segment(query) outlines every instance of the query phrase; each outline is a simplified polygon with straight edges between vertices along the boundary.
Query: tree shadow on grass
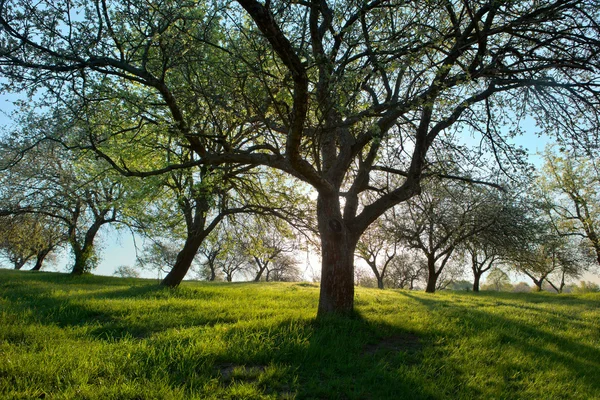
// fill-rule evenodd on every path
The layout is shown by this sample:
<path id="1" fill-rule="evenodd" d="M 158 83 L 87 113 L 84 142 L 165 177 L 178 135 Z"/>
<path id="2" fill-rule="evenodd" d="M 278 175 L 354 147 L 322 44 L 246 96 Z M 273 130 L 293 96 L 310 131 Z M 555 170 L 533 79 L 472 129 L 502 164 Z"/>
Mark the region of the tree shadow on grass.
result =
<path id="1" fill-rule="evenodd" d="M 396 327 L 370 321 L 355 313 L 352 317 L 338 316 L 302 321 L 285 321 L 275 326 L 243 328 L 232 327 L 225 339 L 229 346 L 239 351 L 223 353 L 214 360 L 213 373 L 222 385 L 231 385 L 232 370 L 242 374 L 246 370 L 252 372 L 263 371 L 268 372 L 268 365 L 282 366 L 288 371 L 287 375 L 274 380 L 262 380 L 262 390 L 265 395 L 277 394 L 277 398 L 285 397 L 285 393 L 293 392 L 299 399 L 429 399 L 440 398 L 433 386 L 417 376 L 423 347 L 427 345 L 421 338 Z M 415 373 L 402 374 L 412 368 Z"/>
<path id="2" fill-rule="evenodd" d="M 230 323 L 238 321 L 234 317 L 220 313 L 212 313 L 192 314 L 186 305 L 169 302 L 174 290 L 151 283 L 132 286 L 118 286 L 108 289 L 99 286 L 99 290 L 76 290 L 72 293 L 65 292 L 65 283 L 79 286 L 87 280 L 62 276 L 52 276 L 52 282 L 58 282 L 61 286 L 48 284 L 48 277 L 38 277 L 0 284 L 0 295 L 6 302 L 7 311 L 12 311 L 20 315 L 25 315 L 31 321 L 45 325 L 55 325 L 61 327 L 87 327 L 86 333 L 92 338 L 113 341 L 128 338 L 145 338 L 171 328 L 183 328 L 195 326 L 212 326 L 219 323 Z M 194 292 L 195 299 L 201 301 L 218 296 L 213 292 Z M 135 312 L 138 318 L 130 318 L 130 312 Z"/>
<path id="3" fill-rule="evenodd" d="M 431 313 L 440 313 L 442 318 L 452 321 L 452 325 L 465 327 L 459 332 L 448 332 L 452 336 L 461 335 L 465 337 L 492 337 L 496 343 L 486 343 L 487 348 L 497 346 L 500 351 L 520 354 L 524 360 L 533 360 L 525 363 L 495 360 L 481 360 L 481 367 L 487 369 L 490 374 L 505 374 L 503 378 L 507 385 L 519 386 L 513 380 L 515 375 L 522 375 L 521 367 L 530 368 L 532 364 L 536 371 L 545 370 L 550 377 L 556 369 L 568 370 L 572 378 L 583 382 L 591 391 L 600 395 L 600 346 L 589 345 L 579 340 L 573 340 L 569 335 L 569 329 L 590 329 L 590 320 L 585 324 L 567 312 L 554 310 L 549 306 L 563 304 L 555 298 L 538 295 L 524 295 L 523 300 L 535 300 L 535 304 L 545 307 L 535 307 L 533 302 L 515 302 L 514 296 L 491 293 L 483 295 L 491 302 L 486 306 L 503 307 L 511 307 L 506 313 L 490 312 L 462 303 L 450 302 L 448 298 L 413 294 L 403 291 L 401 294 L 427 307 Z M 563 299 L 569 305 L 582 305 L 591 309 L 597 308 L 598 301 L 575 298 Z M 476 301 L 481 297 L 477 294 L 464 295 Z M 473 357 L 477 358 L 477 348 L 463 350 L 472 352 Z M 533 320 L 524 317 L 524 313 L 532 313 Z M 460 340 L 456 336 L 449 341 Z"/>

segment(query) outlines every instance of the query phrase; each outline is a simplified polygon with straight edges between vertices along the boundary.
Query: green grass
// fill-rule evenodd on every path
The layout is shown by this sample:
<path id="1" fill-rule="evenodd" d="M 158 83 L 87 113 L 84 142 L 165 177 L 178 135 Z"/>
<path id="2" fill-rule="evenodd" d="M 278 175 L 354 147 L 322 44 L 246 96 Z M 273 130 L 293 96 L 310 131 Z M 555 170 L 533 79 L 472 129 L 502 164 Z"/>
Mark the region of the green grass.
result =
<path id="1" fill-rule="evenodd" d="M 1 271 L 0 276 L 0 399 L 10 399 L 350 399 L 600 399 L 600 294 L 574 295 L 488 293 L 441 293 L 435 294 L 357 288 L 355 317 L 315 321 L 319 287 L 310 284 L 186 283 L 176 290 L 160 289 L 153 281 L 92 276 L 74 277 L 62 274 Z"/>

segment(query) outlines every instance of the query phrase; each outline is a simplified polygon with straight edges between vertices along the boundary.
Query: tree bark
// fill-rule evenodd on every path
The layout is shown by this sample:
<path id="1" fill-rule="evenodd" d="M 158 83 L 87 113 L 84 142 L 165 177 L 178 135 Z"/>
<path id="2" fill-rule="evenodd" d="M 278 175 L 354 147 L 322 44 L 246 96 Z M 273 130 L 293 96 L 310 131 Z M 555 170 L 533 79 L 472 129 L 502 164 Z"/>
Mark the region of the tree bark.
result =
<path id="1" fill-rule="evenodd" d="M 480 288 L 480 280 L 482 273 L 474 270 L 474 277 L 473 288 L 473 292 L 479 292 Z"/>
<path id="2" fill-rule="evenodd" d="M 160 286 L 172 287 L 170 288 L 177 287 L 182 281 L 188 272 L 202 242 L 206 236 L 206 235 L 203 231 L 198 233 L 189 234 L 181 251 L 178 253 L 175 264 L 162 281 Z M 212 280 L 214 280 L 214 270 L 211 274 Z"/>
<path id="3" fill-rule="evenodd" d="M 50 253 L 51 249 L 52 248 L 47 248 L 49 249 L 44 249 L 39 252 L 38 253 L 36 257 L 36 263 L 34 266 L 31 270 L 33 271 L 37 271 L 41 270 L 43 262 L 48 254 Z"/>
<path id="4" fill-rule="evenodd" d="M 428 293 L 434 293 L 436 290 L 437 280 L 439 276 L 439 273 L 436 273 L 435 263 L 435 259 L 432 257 L 428 257 L 428 277 L 427 284 L 425 292 Z"/>
<path id="5" fill-rule="evenodd" d="M 354 295 L 354 255 L 358 239 L 357 235 L 352 234 L 343 220 L 340 211 L 339 198 L 335 195 L 325 196 L 319 195 L 317 206 L 318 227 L 321 239 L 322 261 L 322 269 L 318 317 L 334 314 L 349 314 L 353 311 Z"/>
<path id="6" fill-rule="evenodd" d="M 88 269 L 87 265 L 90 258 L 92 254 L 93 246 L 86 243 L 82 249 L 73 249 L 75 257 L 75 260 L 71 274 L 76 276 L 83 275 Z"/>

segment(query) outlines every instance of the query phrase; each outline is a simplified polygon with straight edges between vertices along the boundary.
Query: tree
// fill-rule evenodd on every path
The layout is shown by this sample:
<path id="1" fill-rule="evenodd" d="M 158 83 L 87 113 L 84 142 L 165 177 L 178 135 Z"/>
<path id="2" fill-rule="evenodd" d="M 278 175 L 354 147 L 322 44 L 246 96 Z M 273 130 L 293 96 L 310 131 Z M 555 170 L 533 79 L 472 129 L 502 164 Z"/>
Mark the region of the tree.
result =
<path id="1" fill-rule="evenodd" d="M 50 93 L 61 94 L 64 102 L 83 104 L 84 116 L 103 103 L 117 103 L 116 116 L 126 107 L 131 125 L 88 136 L 95 151 L 123 173 L 133 175 L 156 173 L 188 164 L 137 166 L 107 149 L 118 135 L 131 135 L 130 126 L 147 138 L 162 124 L 173 139 L 186 143 L 199 157 L 197 162 L 206 165 L 242 164 L 271 166 L 311 185 L 318 192 L 317 213 L 322 262 L 319 315 L 352 311 L 354 253 L 361 234 L 388 210 L 420 193 L 422 178 L 432 175 L 447 176 L 434 160 L 436 151 L 448 147 L 446 140 L 453 130 L 473 129 L 506 173 L 515 160 L 499 126 L 509 115 L 517 128 L 524 113 L 534 113 L 541 124 L 566 136 L 598 126 L 598 10 L 594 0 L 483 2 L 363 2 L 314 0 L 301 2 L 243 0 L 198 5 L 181 1 L 162 4 L 159 13 L 143 1 L 86 3 L 73 10 L 69 1 L 6 1 L 1 4 L 0 72 L 10 80 L 9 88 L 44 86 Z M 403 177 L 394 185 L 381 185 L 378 177 L 389 173 Z M 204 124 L 198 117 L 212 115 L 214 124 Z M 376 194 L 376 201 L 365 202 L 365 193 Z M 80 11 L 83 21 L 71 18 L 72 11 Z M 456 150 L 459 158 L 470 153 Z M 207 132 L 206 126 L 219 128 Z"/>
<path id="2" fill-rule="evenodd" d="M 1 233 L 0 248 L 7 258 L 13 265 L 16 270 L 21 269 L 31 258 L 35 257 L 38 251 L 35 241 L 34 235 L 36 232 L 36 221 L 28 215 L 9 215 L 1 218 L 0 223 Z M 31 240 L 33 237 L 34 241 Z"/>
<path id="3" fill-rule="evenodd" d="M 378 289 L 383 289 L 387 271 L 397 254 L 397 250 L 398 244 L 393 235 L 391 241 L 389 238 L 389 232 L 385 230 L 381 223 L 374 223 L 366 233 L 362 237 L 357 246 L 357 255 L 367 263 L 376 277 Z M 377 266 L 381 264 L 381 269 Z"/>
<path id="4" fill-rule="evenodd" d="M 506 256 L 523 243 L 527 243 L 534 237 L 534 233 L 538 227 L 532 219 L 531 213 L 532 203 L 526 192 L 518 194 L 513 189 L 500 196 L 493 195 L 488 197 L 485 207 L 481 208 L 478 218 L 483 220 L 488 219 L 492 222 L 487 225 L 476 234 L 467 238 L 462 246 L 464 250 L 470 259 L 474 278 L 473 285 L 473 291 L 478 292 L 482 275 L 494 267 L 498 262 L 502 262 Z M 522 181 L 520 186 L 521 190 L 531 186 Z"/>
<path id="5" fill-rule="evenodd" d="M 253 280 L 258 283 L 264 275 L 265 280 L 283 278 L 286 272 L 293 270 L 294 262 L 288 256 L 297 249 L 294 233 L 288 225 L 282 220 L 271 217 L 255 215 L 236 219 L 236 241 L 239 246 L 239 251 L 247 256 L 250 264 L 254 266 L 254 275 Z"/>
<path id="6" fill-rule="evenodd" d="M 500 291 L 504 287 L 510 284 L 510 279 L 507 273 L 501 269 L 496 267 L 489 273 L 486 279 L 487 283 L 492 286 L 495 291 Z"/>
<path id="7" fill-rule="evenodd" d="M 389 287 L 403 289 L 414 290 L 416 282 L 426 281 L 427 277 L 427 263 L 416 255 L 406 251 L 404 251 L 395 256 L 392 260 L 388 268 L 387 284 Z"/>
<path id="8" fill-rule="evenodd" d="M 179 251 L 177 243 L 169 241 L 153 240 L 143 248 L 142 254 L 137 257 L 136 264 L 141 268 L 156 271 L 160 280 L 160 275 L 169 271 L 174 264 Z"/>
<path id="9" fill-rule="evenodd" d="M 433 293 L 438 287 L 438 280 L 451 258 L 467 240 L 479 234 L 495 223 L 497 215 L 501 212 L 501 206 L 493 207 L 489 203 L 490 196 L 488 192 L 471 185 L 455 183 L 451 185 L 437 186 L 438 182 L 432 182 L 421 194 L 408 201 L 395 213 L 404 217 L 396 220 L 393 229 L 397 238 L 411 248 L 420 251 L 426 259 L 428 275 L 426 292 Z"/>
<path id="10" fill-rule="evenodd" d="M 98 257 L 94 241 L 103 225 L 117 222 L 127 193 L 122 177 L 116 174 L 111 169 L 105 170 L 100 163 L 84 154 L 71 154 L 50 142 L 43 142 L 34 145 L 27 153 L 20 154 L 17 149 L 18 162 L 8 163 L 3 178 L 8 184 L 4 187 L 2 203 L 7 214 L 29 215 L 28 219 L 45 220 L 56 226 L 47 232 L 46 244 L 31 254 L 37 256 L 40 267 L 44 258 L 59 241 L 69 242 L 74 258 L 71 274 L 80 275 L 94 268 Z M 11 154 L 3 154 L 3 162 L 9 160 Z M 4 146 L 4 151 L 12 149 Z M 60 233 L 55 231 L 60 226 Z"/>
<path id="11" fill-rule="evenodd" d="M 113 275 L 118 276 L 124 278 L 139 278 L 139 273 L 134 267 L 125 265 L 119 265 L 115 270 L 113 274 Z"/>
<path id="12" fill-rule="evenodd" d="M 587 157 L 579 155 L 573 150 L 569 151 L 565 150 L 562 155 L 554 153 L 547 148 L 544 155 L 545 163 L 538 180 L 539 189 L 545 201 L 544 208 L 558 233 L 564 236 L 579 236 L 585 239 L 596 255 L 596 261 L 600 266 L 600 220 L 598 216 L 600 212 L 600 182 L 597 170 L 593 160 Z"/>
<path id="13" fill-rule="evenodd" d="M 512 265 L 515 270 L 528 276 L 533 282 L 537 291 L 542 291 L 544 282 L 547 282 L 555 290 L 559 293 L 561 293 L 566 283 L 566 278 L 571 277 L 575 278 L 579 277 L 585 265 L 585 258 L 581 258 L 579 252 L 580 248 L 567 237 L 559 235 L 554 232 L 552 227 L 548 227 L 548 231 L 542 232 L 535 238 L 528 243 L 524 244 L 518 249 L 513 250 L 507 259 Z M 551 279 L 552 274 L 558 274 L 560 281 L 558 285 L 554 284 Z"/>

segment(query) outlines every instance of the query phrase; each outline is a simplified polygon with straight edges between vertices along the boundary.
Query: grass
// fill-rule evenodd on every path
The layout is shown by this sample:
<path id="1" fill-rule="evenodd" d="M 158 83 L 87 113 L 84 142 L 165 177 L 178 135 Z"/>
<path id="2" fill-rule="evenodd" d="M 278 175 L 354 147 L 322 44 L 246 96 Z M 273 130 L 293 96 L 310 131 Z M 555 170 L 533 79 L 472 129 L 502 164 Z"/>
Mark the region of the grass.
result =
<path id="1" fill-rule="evenodd" d="M 315 321 L 319 287 L 310 284 L 220 283 L 186 283 L 176 290 L 159 289 L 154 281 L 93 276 L 74 277 L 55 273 L 37 273 L 2 270 L 0 274 L 0 398 L 7 399 L 428 399 L 600 399 L 600 294 L 566 295 L 494 293 L 444 293 L 432 294 L 357 288 L 355 317 Z"/>

